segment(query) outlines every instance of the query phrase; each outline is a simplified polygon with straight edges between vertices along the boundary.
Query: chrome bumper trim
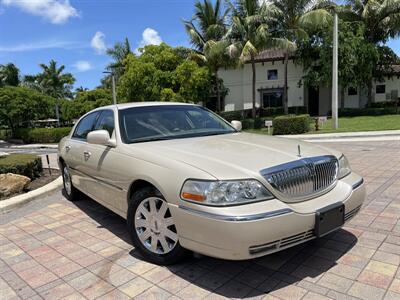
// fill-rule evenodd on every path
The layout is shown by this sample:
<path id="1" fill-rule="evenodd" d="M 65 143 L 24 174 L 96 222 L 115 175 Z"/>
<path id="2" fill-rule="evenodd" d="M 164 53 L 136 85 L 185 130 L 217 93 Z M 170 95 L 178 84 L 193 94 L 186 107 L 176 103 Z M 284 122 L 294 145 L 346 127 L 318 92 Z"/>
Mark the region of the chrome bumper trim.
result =
<path id="1" fill-rule="evenodd" d="M 362 177 L 359 181 L 352 185 L 353 190 L 357 189 L 359 187 L 364 183 L 364 179 Z"/>
<path id="2" fill-rule="evenodd" d="M 221 215 L 207 212 L 201 211 L 184 206 L 179 205 L 179 208 L 198 215 L 209 218 L 224 221 L 242 222 L 243 221 L 253 221 L 258 220 L 265 219 L 286 214 L 293 212 L 291 209 L 287 208 L 277 210 L 269 212 L 262 213 L 250 215 L 238 216 Z"/>

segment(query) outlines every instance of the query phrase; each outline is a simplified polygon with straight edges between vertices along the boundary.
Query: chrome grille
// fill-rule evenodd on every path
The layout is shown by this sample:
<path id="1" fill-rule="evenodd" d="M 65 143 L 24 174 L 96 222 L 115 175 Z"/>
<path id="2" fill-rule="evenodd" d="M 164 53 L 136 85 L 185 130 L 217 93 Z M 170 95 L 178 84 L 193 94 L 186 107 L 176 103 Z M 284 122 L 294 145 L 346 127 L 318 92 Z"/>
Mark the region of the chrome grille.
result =
<path id="1" fill-rule="evenodd" d="M 301 199 L 315 196 L 327 190 L 337 182 L 338 164 L 337 158 L 333 156 L 319 156 L 317 157 L 304 158 L 270 168 L 261 171 L 262 176 L 269 182 L 274 189 L 286 197 L 297 199 L 301 198 Z"/>

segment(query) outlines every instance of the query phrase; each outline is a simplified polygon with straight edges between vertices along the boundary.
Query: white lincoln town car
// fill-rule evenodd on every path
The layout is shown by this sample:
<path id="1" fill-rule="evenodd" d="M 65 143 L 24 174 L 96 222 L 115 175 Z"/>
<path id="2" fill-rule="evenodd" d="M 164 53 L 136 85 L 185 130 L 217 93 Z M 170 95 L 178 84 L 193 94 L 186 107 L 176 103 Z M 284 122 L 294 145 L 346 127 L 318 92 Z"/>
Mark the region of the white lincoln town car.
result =
<path id="1" fill-rule="evenodd" d="M 68 136 L 60 141 L 58 150 L 59 162 L 63 175 L 65 194 L 70 201 L 78 200 L 80 191 L 126 219 L 134 247 L 149 261 L 160 264 L 172 264 L 183 258 L 189 250 L 213 257 L 235 260 L 249 259 L 272 253 L 325 235 L 338 229 L 359 211 L 366 195 L 363 178 L 351 171 L 348 161 L 343 154 L 334 150 L 289 139 L 241 132 L 241 123 L 235 120 L 231 124 L 212 112 L 198 105 L 178 103 L 140 102 L 102 107 L 94 110 L 81 117 Z"/>

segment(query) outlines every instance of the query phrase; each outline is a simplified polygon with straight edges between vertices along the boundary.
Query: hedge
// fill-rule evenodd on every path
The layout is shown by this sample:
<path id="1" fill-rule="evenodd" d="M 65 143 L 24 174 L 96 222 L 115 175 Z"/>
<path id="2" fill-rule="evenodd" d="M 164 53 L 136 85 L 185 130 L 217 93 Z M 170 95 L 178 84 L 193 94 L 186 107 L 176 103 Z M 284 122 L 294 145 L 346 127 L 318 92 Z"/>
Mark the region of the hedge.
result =
<path id="1" fill-rule="evenodd" d="M 67 127 L 60 128 L 20 128 L 15 131 L 14 137 L 18 139 L 22 139 L 24 143 L 58 143 L 61 139 L 69 134 L 71 128 Z"/>
<path id="2" fill-rule="evenodd" d="M 11 154 L 0 158 L 0 174 L 5 173 L 11 173 L 23 175 L 33 179 L 39 176 L 42 171 L 42 162 L 41 158 L 35 155 L 29 154 Z"/>
<path id="3" fill-rule="evenodd" d="M 243 110 L 231 111 L 221 112 L 220 115 L 229 122 L 233 120 L 242 120 L 247 119 L 252 117 L 252 110 L 250 109 L 245 109 L 247 110 Z M 282 107 L 270 107 L 268 108 L 258 108 L 257 110 L 257 114 L 260 118 L 264 117 L 268 117 L 282 115 L 284 114 L 284 108 Z M 306 114 L 308 109 L 304 106 L 294 106 L 288 108 L 289 114 Z"/>
<path id="4" fill-rule="evenodd" d="M 399 100 L 384 101 L 380 102 L 373 102 L 368 105 L 369 108 L 395 108 L 396 106 L 400 106 L 400 97 Z"/>
<path id="5" fill-rule="evenodd" d="M 297 134 L 307 133 L 310 129 L 310 115 L 298 115 L 300 116 L 292 115 L 288 115 L 286 116 L 280 116 L 273 119 L 273 133 L 274 135 Z"/>

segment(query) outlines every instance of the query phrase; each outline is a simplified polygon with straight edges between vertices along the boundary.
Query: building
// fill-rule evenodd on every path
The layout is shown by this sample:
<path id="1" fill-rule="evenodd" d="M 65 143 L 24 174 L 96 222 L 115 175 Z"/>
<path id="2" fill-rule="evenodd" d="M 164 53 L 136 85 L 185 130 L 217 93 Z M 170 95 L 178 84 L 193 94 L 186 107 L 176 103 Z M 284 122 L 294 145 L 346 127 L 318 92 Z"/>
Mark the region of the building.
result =
<path id="1" fill-rule="evenodd" d="M 284 56 L 282 50 L 269 50 L 263 52 L 256 57 L 256 103 L 257 107 L 282 107 L 284 80 Z M 331 109 L 332 93 L 330 87 L 309 88 L 300 83 L 304 74 L 302 66 L 294 64 L 294 55 L 289 56 L 288 73 L 288 106 L 306 106 L 311 115 L 327 115 Z M 252 108 L 252 73 L 251 64 L 245 62 L 244 66 L 234 69 L 221 69 L 218 74 L 223 80 L 225 86 L 229 91 L 224 100 L 224 105 L 225 111 L 241 110 Z M 400 94 L 400 65 L 393 65 L 394 76 L 385 78 L 383 82 L 373 82 L 373 102 L 379 102 L 397 99 Z M 367 90 L 354 87 L 350 87 L 345 91 L 344 102 L 344 108 L 360 108 L 365 107 L 367 100 Z M 340 92 L 339 94 L 339 108 L 341 105 Z"/>

